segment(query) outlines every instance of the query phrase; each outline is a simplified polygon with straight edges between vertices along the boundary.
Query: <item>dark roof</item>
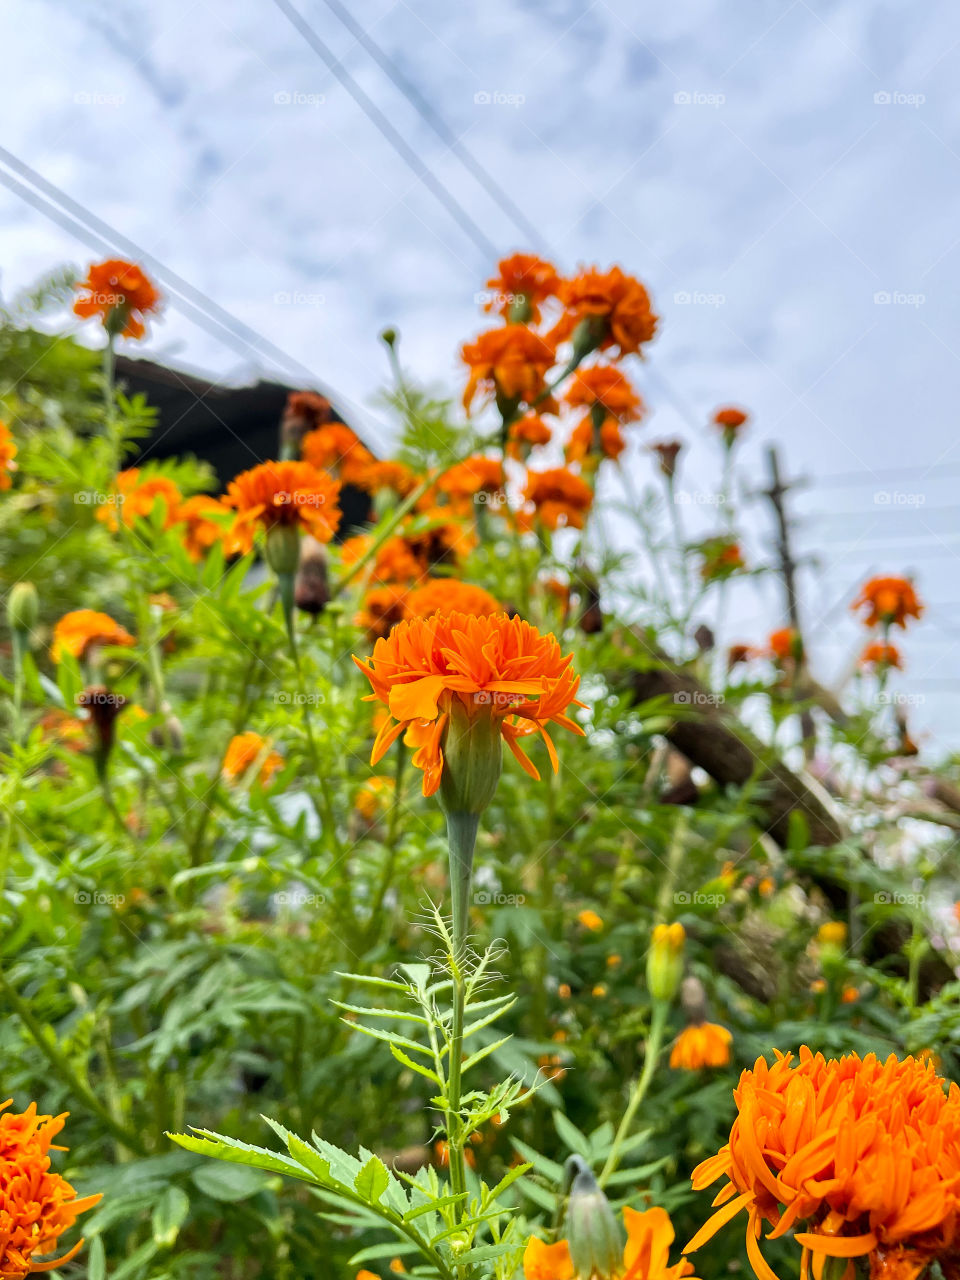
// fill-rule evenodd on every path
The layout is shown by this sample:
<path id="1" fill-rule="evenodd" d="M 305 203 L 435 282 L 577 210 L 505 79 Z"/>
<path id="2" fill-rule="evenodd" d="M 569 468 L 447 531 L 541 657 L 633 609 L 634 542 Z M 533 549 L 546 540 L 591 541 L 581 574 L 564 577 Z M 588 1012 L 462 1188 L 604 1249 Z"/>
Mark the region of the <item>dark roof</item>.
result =
<path id="1" fill-rule="evenodd" d="M 197 374 L 176 370 L 147 359 L 136 359 L 120 355 L 116 363 L 117 380 L 127 395 L 142 393 L 159 414 L 154 431 L 142 443 L 137 463 L 191 454 L 209 463 L 216 473 L 222 490 L 238 472 L 278 456 L 279 423 L 289 394 L 304 388 L 279 382 L 259 380 L 244 386 L 228 386 L 212 382 Z M 369 513 L 369 499 L 361 492 L 346 485 L 340 498 L 344 514 L 341 533 L 362 524 Z M 343 420 L 334 410 L 335 419 Z"/>

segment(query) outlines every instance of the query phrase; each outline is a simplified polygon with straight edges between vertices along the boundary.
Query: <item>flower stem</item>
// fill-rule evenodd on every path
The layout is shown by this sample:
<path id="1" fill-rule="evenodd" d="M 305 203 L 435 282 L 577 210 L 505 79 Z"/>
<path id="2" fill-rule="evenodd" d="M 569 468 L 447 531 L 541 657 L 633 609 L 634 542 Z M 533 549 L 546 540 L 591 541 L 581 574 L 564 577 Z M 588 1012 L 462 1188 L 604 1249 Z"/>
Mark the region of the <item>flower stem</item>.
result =
<path id="1" fill-rule="evenodd" d="M 614 1141 L 598 1179 L 602 1188 L 618 1167 L 623 1145 L 629 1135 L 636 1114 L 653 1078 L 659 1057 L 669 1005 L 667 1001 L 654 1001 L 650 1032 L 646 1042 L 644 1066 L 635 1085 L 615 1136 Z"/>
<path id="2" fill-rule="evenodd" d="M 469 900 L 475 844 L 479 823 L 479 815 L 448 811 L 447 822 L 452 920 L 450 966 L 453 982 L 453 1001 L 447 1097 L 447 1144 L 452 1191 L 461 1195 L 466 1189 L 464 1150 L 465 1138 L 460 1112 L 461 1092 L 461 1072 L 465 1003 L 465 985 L 464 965 L 467 949 Z M 456 1209 L 462 1218 L 466 1208 L 462 1201 Z"/>

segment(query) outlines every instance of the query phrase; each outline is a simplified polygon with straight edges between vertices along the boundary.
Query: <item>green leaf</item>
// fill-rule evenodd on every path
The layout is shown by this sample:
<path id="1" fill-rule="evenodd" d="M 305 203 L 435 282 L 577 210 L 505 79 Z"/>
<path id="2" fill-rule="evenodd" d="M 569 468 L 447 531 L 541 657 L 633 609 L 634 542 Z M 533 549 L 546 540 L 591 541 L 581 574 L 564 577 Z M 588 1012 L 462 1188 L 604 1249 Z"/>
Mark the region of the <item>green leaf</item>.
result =
<path id="1" fill-rule="evenodd" d="M 190 1206 L 189 1198 L 183 1190 L 176 1186 L 169 1186 L 163 1192 L 152 1213 L 152 1227 L 154 1242 L 165 1247 L 172 1247 L 176 1241 L 180 1228 L 186 1220 Z"/>
<path id="2" fill-rule="evenodd" d="M 559 1186 L 563 1180 L 563 1166 L 542 1155 L 516 1137 L 511 1139 L 512 1145 L 523 1158 L 533 1166 L 536 1171 L 541 1173 Z"/>
<path id="3" fill-rule="evenodd" d="M 365 1203 L 373 1205 L 378 1204 L 390 1181 L 388 1170 L 379 1157 L 372 1156 L 364 1165 L 357 1177 L 353 1187 L 356 1192 Z"/>
<path id="4" fill-rule="evenodd" d="M 410 1069 L 426 1078 L 437 1085 L 441 1087 L 441 1081 L 439 1076 L 431 1069 L 416 1063 L 395 1044 L 391 1043 L 390 1048 L 393 1055 L 397 1060 Z"/>
<path id="5" fill-rule="evenodd" d="M 106 1267 L 105 1250 L 102 1238 L 98 1235 L 91 1240 L 87 1256 L 87 1272 L 88 1280 L 106 1280 Z"/>
<path id="6" fill-rule="evenodd" d="M 231 1163 L 249 1166 L 268 1172 L 279 1173 L 310 1181 L 314 1180 L 312 1175 L 288 1156 L 222 1136 L 211 1131 L 196 1130 L 200 1137 L 183 1134 L 167 1134 L 170 1139 L 189 1151 Z"/>
<path id="7" fill-rule="evenodd" d="M 264 1186 L 264 1178 L 259 1170 L 242 1166 L 226 1167 L 203 1164 L 193 1171 L 191 1178 L 197 1188 L 214 1199 L 226 1203 L 240 1202 L 259 1192 Z"/>
<path id="8" fill-rule="evenodd" d="M 552 1114 L 555 1127 L 559 1136 L 571 1151 L 589 1161 L 592 1157 L 590 1142 L 587 1138 L 569 1119 L 564 1113 L 555 1110 Z"/>

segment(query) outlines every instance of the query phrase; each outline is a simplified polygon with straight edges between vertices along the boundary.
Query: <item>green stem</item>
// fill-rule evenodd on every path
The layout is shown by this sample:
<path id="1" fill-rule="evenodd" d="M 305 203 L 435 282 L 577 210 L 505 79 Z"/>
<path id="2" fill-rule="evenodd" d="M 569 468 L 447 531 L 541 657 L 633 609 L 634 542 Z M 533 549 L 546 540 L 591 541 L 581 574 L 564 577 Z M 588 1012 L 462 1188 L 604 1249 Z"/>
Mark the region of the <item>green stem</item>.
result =
<path id="1" fill-rule="evenodd" d="M 632 1092 L 605 1163 L 598 1179 L 600 1186 L 604 1186 L 618 1167 L 623 1145 L 628 1137 L 637 1112 L 646 1094 L 655 1072 L 662 1044 L 669 1004 L 663 1000 L 654 1002 L 650 1033 L 646 1041 L 644 1066 Z"/>

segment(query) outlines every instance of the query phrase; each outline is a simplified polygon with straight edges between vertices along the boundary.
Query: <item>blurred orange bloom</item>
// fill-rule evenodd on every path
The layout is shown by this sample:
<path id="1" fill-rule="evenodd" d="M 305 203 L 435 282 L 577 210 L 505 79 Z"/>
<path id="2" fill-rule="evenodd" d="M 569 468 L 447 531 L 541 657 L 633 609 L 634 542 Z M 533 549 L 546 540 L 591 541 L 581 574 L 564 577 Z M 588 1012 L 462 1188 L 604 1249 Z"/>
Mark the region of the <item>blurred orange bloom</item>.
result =
<path id="1" fill-rule="evenodd" d="M 792 627 L 784 627 L 770 634 L 768 643 L 771 654 L 782 662 L 791 659 L 795 660 L 802 655 L 802 640 L 800 634 Z"/>
<path id="2" fill-rule="evenodd" d="M 662 1207 L 654 1206 L 641 1213 L 624 1206 L 623 1217 L 627 1238 L 623 1254 L 622 1280 L 680 1280 L 693 1275 L 693 1265 L 683 1258 L 673 1266 L 669 1266 L 669 1250 L 675 1238 L 675 1232 L 669 1216 Z M 525 1251 L 523 1262 L 525 1280 L 578 1280 L 567 1241 L 563 1240 L 549 1246 L 535 1237 L 530 1237 Z"/>
<path id="3" fill-rule="evenodd" d="M 579 923 L 590 931 L 595 932 L 603 931 L 603 919 L 599 914 L 591 909 L 584 909 L 579 912 L 577 918 Z"/>
<path id="4" fill-rule="evenodd" d="M 894 576 L 872 578 L 865 583 L 851 606 L 852 611 L 863 610 L 863 623 L 868 627 L 880 624 L 886 626 L 897 625 L 905 630 L 907 617 L 921 618 L 925 606 L 919 601 L 912 583 L 905 578 Z"/>
<path id="5" fill-rule="evenodd" d="M 299 526 L 322 542 L 329 542 L 338 527 L 341 514 L 338 502 L 340 484 L 311 463 L 294 461 L 270 461 L 239 474 L 229 485 L 224 502 L 237 511 L 232 531 L 241 550 L 247 552 L 252 548 L 255 529 L 259 526 L 268 531 L 278 525 Z"/>
<path id="6" fill-rule="evenodd" d="M 749 415 L 744 411 L 735 407 L 725 407 L 716 411 L 713 420 L 715 425 L 719 427 L 726 433 L 737 433 L 747 423 Z"/>
<path id="7" fill-rule="evenodd" d="M 542 734 L 554 769 L 558 767 L 556 752 L 546 728 L 552 722 L 582 736 L 583 730 L 565 714 L 575 698 L 580 679 L 571 669 L 572 654 L 564 658 L 554 635 L 542 635 L 527 622 L 499 614 L 483 617 L 452 613 L 401 622 L 386 639 L 378 640 L 369 660 L 353 659 L 370 681 L 373 692 L 367 700 L 379 700 L 389 708 L 391 719 L 377 735 L 370 762 L 376 765 L 399 735 L 413 726 L 418 745 L 412 762 L 424 772 L 423 795 L 433 795 L 439 787 L 443 763 L 443 738 L 454 699 L 471 717 L 494 716 L 513 755 L 532 778 L 540 775 L 518 745 L 519 738 L 535 733 Z"/>
<path id="8" fill-rule="evenodd" d="M 100 317 L 104 327 L 127 338 L 140 339 L 145 335 L 144 318 L 159 309 L 160 294 L 138 265 L 119 259 L 112 259 L 90 266 L 86 280 L 77 284 L 76 288 L 82 295 L 75 300 L 73 311 L 82 318 Z"/>
<path id="9" fill-rule="evenodd" d="M 831 1061 L 803 1046 L 795 1063 L 792 1055 L 777 1052 L 773 1066 L 760 1057 L 752 1070 L 744 1071 L 734 1095 L 738 1111 L 727 1145 L 693 1171 L 693 1185 L 698 1191 L 724 1175 L 728 1180 L 713 1204 L 722 1205 L 686 1247 L 685 1253 L 699 1248 L 739 1212 L 747 1211 L 746 1250 L 757 1277 L 767 1280 L 773 1275 L 757 1243 L 764 1220 L 772 1226 L 769 1239 L 793 1233 L 803 1252 L 801 1275 L 808 1276 L 810 1258 L 869 1259 L 871 1276 L 902 1280 L 918 1276 L 934 1259 L 940 1261 L 944 1274 L 954 1274 L 960 1260 L 956 1232 L 960 1199 L 960 1087 L 954 1081 L 946 1090 L 932 1063 L 909 1058 L 846 1055 Z"/>
<path id="10" fill-rule="evenodd" d="M 471 552 L 477 541 L 472 524 L 467 524 L 449 507 L 430 507 L 410 518 L 402 527 L 401 536 L 409 551 L 421 565 L 424 571 L 434 566 L 455 564 Z"/>
<path id="11" fill-rule="evenodd" d="M 487 282 L 487 288 L 496 295 L 485 303 L 484 310 L 489 311 L 495 310 L 507 319 L 514 307 L 521 308 L 525 305 L 528 310 L 527 319 L 534 323 L 538 323 L 540 316 L 540 303 L 551 297 L 555 297 L 560 281 L 554 266 L 532 254 L 517 253 L 500 261 L 498 265 L 498 274 Z"/>
<path id="12" fill-rule="evenodd" d="M 426 565 L 410 548 L 402 537 L 397 536 L 387 540 L 376 552 L 371 576 L 374 580 L 383 583 L 408 583 L 422 577 L 426 571 Z M 367 552 L 373 541 L 370 535 L 360 534 L 347 539 L 341 545 L 340 550 L 343 564 L 348 567 L 354 564 Z"/>
<path id="13" fill-rule="evenodd" d="M 168 528 L 174 523 L 176 511 L 182 500 L 180 492 L 175 483 L 167 477 L 154 475 L 141 479 L 142 473 L 140 468 L 134 467 L 119 472 L 116 477 L 116 501 L 98 506 L 95 519 L 105 524 L 115 533 L 119 527 L 118 515 L 126 527 L 132 528 L 137 519 L 151 517 L 158 500 L 162 500 L 164 507 L 164 528 Z"/>
<path id="14" fill-rule="evenodd" d="M 528 414 L 510 423 L 507 452 L 509 456 L 518 460 L 525 460 L 532 447 L 545 445 L 552 439 L 552 430 L 537 414 Z"/>
<path id="15" fill-rule="evenodd" d="M 12 482 L 10 473 L 17 469 L 17 465 L 14 459 L 18 451 L 17 445 L 14 441 L 8 425 L 0 420 L 0 490 L 5 490 L 11 488 Z"/>
<path id="16" fill-rule="evenodd" d="M 739 544 L 733 540 L 717 539 L 703 545 L 701 549 L 702 563 L 700 572 L 703 580 L 708 581 L 724 578 L 746 567 Z"/>
<path id="17" fill-rule="evenodd" d="M 474 342 L 465 344 L 461 352 L 462 359 L 469 367 L 470 373 L 463 397 L 464 408 L 469 412 L 478 390 L 485 395 L 496 395 L 509 402 L 521 400 L 531 405 L 544 389 L 546 374 L 555 361 L 554 347 L 544 338 L 523 324 L 508 324 L 503 327 L 480 334 Z"/>
<path id="18" fill-rule="evenodd" d="M 180 503 L 175 512 L 175 523 L 184 525 L 183 542 L 188 554 L 192 560 L 199 561 L 208 550 L 218 542 L 224 542 L 229 552 L 231 540 L 228 536 L 228 526 L 223 517 L 233 514 L 222 502 L 208 495 L 201 494 L 189 498 Z"/>
<path id="19" fill-rule="evenodd" d="M 366 821 L 373 822 L 387 807 L 395 789 L 395 781 L 392 777 L 375 775 L 371 777 L 360 787 L 354 799 L 354 807 Z"/>
<path id="20" fill-rule="evenodd" d="M 479 616 L 488 616 L 502 611 L 502 607 L 494 597 L 482 587 L 448 578 L 431 578 L 418 587 L 411 590 L 406 599 L 407 616 L 427 617 L 438 612 L 454 612 Z"/>
<path id="21" fill-rule="evenodd" d="M 349 482 L 369 493 L 377 493 L 388 489 L 401 498 L 407 497 L 417 488 L 419 481 L 415 473 L 403 463 L 395 461 L 382 461 L 373 458 L 369 462 L 354 464 L 348 467 Z"/>
<path id="22" fill-rule="evenodd" d="M 355 624 L 363 629 L 371 641 L 388 635 L 394 626 L 406 616 L 407 587 L 398 585 L 384 585 L 370 588 L 364 597 L 362 610 L 355 617 Z"/>
<path id="23" fill-rule="evenodd" d="M 533 503 L 543 524 L 552 530 L 565 525 L 578 529 L 583 529 L 586 514 L 593 504 L 593 492 L 588 483 L 565 468 L 553 468 L 541 472 L 529 471 L 525 495 L 526 499 Z"/>
<path id="24" fill-rule="evenodd" d="M 548 336 L 555 342 L 570 338 L 581 321 L 589 321 L 596 329 L 597 347 L 602 350 L 617 345 L 621 355 L 635 353 L 655 336 L 658 317 L 653 313 L 647 289 L 637 280 L 623 273 L 617 266 L 604 273 L 594 268 L 582 268 L 577 276 L 560 284 L 558 296 L 566 312 Z"/>
<path id="25" fill-rule="evenodd" d="M 859 658 L 859 664 L 866 668 L 879 669 L 890 668 L 903 669 L 903 661 L 899 650 L 891 643 L 884 641 L 873 641 L 866 645 Z"/>
<path id="26" fill-rule="evenodd" d="M 670 1068 L 692 1071 L 704 1068 L 717 1068 L 727 1065 L 730 1060 L 731 1031 L 721 1025 L 708 1022 L 693 1023 L 683 1030 L 677 1038 L 671 1051 Z"/>
<path id="27" fill-rule="evenodd" d="M 132 646 L 135 642 L 134 637 L 105 613 L 87 609 L 80 609 L 66 613 L 55 625 L 51 655 L 53 661 L 59 664 L 65 652 L 78 660 L 84 660 L 93 648 L 104 645 L 117 646 Z"/>
<path id="28" fill-rule="evenodd" d="M 360 440 L 352 429 L 345 424 L 333 422 L 318 427 L 304 435 L 301 445 L 301 458 L 321 470 L 330 471 L 345 483 L 354 483 L 376 459 Z"/>
<path id="29" fill-rule="evenodd" d="M 479 454 L 468 458 L 444 472 L 436 481 L 436 489 L 449 497 L 454 504 L 471 500 L 476 494 L 496 494 L 502 490 L 505 478 L 502 461 Z"/>
<path id="30" fill-rule="evenodd" d="M 223 775 L 227 780 L 232 781 L 243 775 L 255 763 L 259 764 L 258 777 L 262 786 L 267 786 L 276 772 L 283 767 L 283 757 L 278 753 L 271 750 L 269 742 L 256 732 L 248 731 L 234 736 L 228 745 L 221 770 Z"/>
<path id="31" fill-rule="evenodd" d="M 64 1126 L 66 1113 L 56 1117 L 38 1114 L 35 1102 L 31 1103 L 24 1113 L 6 1111 L 11 1104 L 9 1100 L 0 1105 L 0 1210 L 0 1274 L 13 1280 L 61 1267 L 76 1256 L 83 1244 L 82 1238 L 61 1258 L 41 1261 L 33 1255 L 47 1255 L 56 1249 L 61 1235 L 73 1226 L 78 1216 L 98 1203 L 102 1197 L 98 1194 L 77 1198 L 75 1190 L 61 1175 L 52 1171 L 49 1153 L 54 1139 Z"/>
<path id="32" fill-rule="evenodd" d="M 645 411 L 643 402 L 627 377 L 616 366 L 601 364 L 576 371 L 563 398 L 572 407 L 584 407 L 591 410 L 596 405 L 601 405 L 609 415 L 622 424 L 639 421 Z"/>
<path id="33" fill-rule="evenodd" d="M 572 433 L 565 448 L 565 455 L 567 462 L 582 462 L 590 456 L 594 450 L 596 442 L 596 432 L 590 415 L 586 415 L 581 420 Z M 599 439 L 601 455 L 615 461 L 627 447 L 616 418 L 609 417 L 602 425 L 599 432 Z"/>

